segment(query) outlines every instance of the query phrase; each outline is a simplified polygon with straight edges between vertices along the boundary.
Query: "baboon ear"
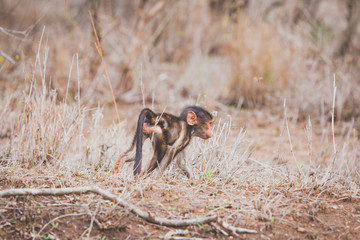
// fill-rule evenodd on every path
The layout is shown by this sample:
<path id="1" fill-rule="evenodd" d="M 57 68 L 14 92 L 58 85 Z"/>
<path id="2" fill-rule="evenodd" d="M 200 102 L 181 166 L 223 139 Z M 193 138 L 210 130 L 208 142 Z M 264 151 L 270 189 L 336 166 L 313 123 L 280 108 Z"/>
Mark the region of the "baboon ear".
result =
<path id="1" fill-rule="evenodd" d="M 190 125 L 196 125 L 198 123 L 197 116 L 195 113 L 196 112 L 190 111 L 189 111 L 187 115 L 187 123 Z"/>

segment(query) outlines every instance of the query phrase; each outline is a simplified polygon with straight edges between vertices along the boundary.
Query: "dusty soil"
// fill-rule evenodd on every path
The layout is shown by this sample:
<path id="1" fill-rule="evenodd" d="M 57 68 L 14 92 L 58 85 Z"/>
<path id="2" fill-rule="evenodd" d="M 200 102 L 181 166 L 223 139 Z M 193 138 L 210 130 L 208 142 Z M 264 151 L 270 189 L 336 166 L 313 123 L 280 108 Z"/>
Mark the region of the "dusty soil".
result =
<path id="1" fill-rule="evenodd" d="M 159 180 L 148 180 L 141 185 L 134 181 L 126 182 L 106 173 L 91 177 L 79 174 L 69 176 L 44 167 L 44 170 L 0 170 L 0 189 L 19 188 L 69 187 L 91 185 L 95 184 L 109 190 L 142 209 L 163 217 L 178 219 L 216 214 L 225 218 L 229 224 L 239 227 L 257 230 L 258 234 L 241 234 L 235 235 L 221 228 L 217 223 L 191 226 L 184 228 L 176 228 L 151 224 L 136 216 L 120 206 L 93 194 L 79 196 L 71 195 L 58 197 L 48 196 L 35 196 L 0 198 L 0 239 L 32 239 L 37 233 L 40 239 L 78 239 L 90 237 L 90 239 L 157 239 L 161 238 L 172 239 L 287 239 L 360 239 L 360 206 L 359 195 L 355 198 L 341 193 L 319 188 L 305 188 L 295 182 L 281 182 L 271 185 L 267 183 L 255 185 L 250 182 L 225 182 L 220 179 L 208 179 L 188 180 L 180 176 L 168 175 Z M 234 129 L 246 127 L 249 139 L 255 141 L 257 158 L 271 159 L 282 156 L 279 162 L 288 162 L 294 159 L 288 146 L 289 142 L 287 134 L 284 130 L 284 123 L 280 117 L 263 116 L 253 112 L 251 113 L 240 113 L 240 121 L 235 123 Z M 309 156 L 318 152 L 321 145 L 321 132 L 312 134 L 313 145 L 310 152 L 304 124 L 290 123 L 293 151 L 299 162 L 309 161 Z M 344 141 L 340 133 L 336 133 L 339 146 Z M 250 121 L 251 117 L 257 121 Z"/>
<path id="2" fill-rule="evenodd" d="M 197 181 L 187 182 L 170 178 L 164 178 L 159 186 L 154 182 L 127 200 L 156 215 L 172 218 L 189 218 L 213 213 L 226 216 L 233 214 L 234 218 L 230 220 L 232 224 L 240 227 L 257 230 L 258 234 L 239 234 L 239 236 L 225 236 L 217 224 L 211 224 L 188 226 L 183 234 L 174 236 L 192 237 L 212 239 L 224 239 L 228 238 L 247 239 L 357 239 L 360 234 L 360 200 L 331 196 L 317 189 L 300 190 L 293 186 L 274 186 L 269 194 L 275 193 L 289 201 L 296 201 L 296 207 L 292 207 L 290 214 L 281 215 L 281 209 L 274 210 L 274 216 L 270 218 L 259 217 L 255 218 L 244 209 L 251 207 L 248 200 L 258 193 L 262 191 L 261 186 L 253 186 L 230 183 L 224 186 L 222 182 L 215 182 Z M 90 236 L 94 239 L 158 239 L 172 234 L 181 229 L 151 224 L 127 211 L 121 207 L 92 194 L 80 196 L 71 195 L 60 197 L 43 196 L 13 197 L 0 199 L 1 213 L 1 223 L 0 238 L 5 239 L 30 239 L 34 232 L 38 233 L 43 228 L 40 234 L 41 239 L 76 239 L 90 235 L 86 230 L 91 229 Z M 18 187 L 24 187 L 21 183 L 17 184 L 4 178 L 5 174 L 1 173 L 1 181 L 3 188 Z M 316 205 L 308 199 L 318 198 Z M 265 211 L 266 206 L 258 206 Z M 122 192 L 114 189 L 113 193 Z M 286 203 L 281 208 L 287 209 Z"/>

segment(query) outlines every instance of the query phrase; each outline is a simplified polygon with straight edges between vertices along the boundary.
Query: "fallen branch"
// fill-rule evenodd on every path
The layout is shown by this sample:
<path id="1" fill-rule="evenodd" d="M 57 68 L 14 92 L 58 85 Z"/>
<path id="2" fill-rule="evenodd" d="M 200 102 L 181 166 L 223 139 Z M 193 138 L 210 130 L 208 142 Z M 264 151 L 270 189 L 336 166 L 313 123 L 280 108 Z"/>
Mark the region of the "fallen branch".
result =
<path id="1" fill-rule="evenodd" d="M 109 192 L 96 186 L 86 186 L 88 187 L 65 188 L 34 189 L 12 189 L 4 190 L 0 191 L 0 197 L 20 196 L 27 195 L 48 195 L 57 196 L 71 194 L 79 194 L 94 193 L 100 195 L 105 199 L 109 200 L 118 204 L 127 209 L 131 212 L 149 222 L 154 223 L 160 225 L 172 227 L 183 227 L 191 225 L 204 224 L 212 222 L 217 222 L 225 229 L 236 235 L 236 233 L 256 233 L 258 231 L 241 228 L 236 228 L 221 220 L 218 216 L 214 215 L 205 217 L 201 217 L 189 219 L 171 219 L 160 217 L 154 216 L 154 214 L 142 210 L 124 200 Z"/>
<path id="2" fill-rule="evenodd" d="M 217 221 L 223 228 L 227 230 L 231 233 L 236 236 L 238 236 L 237 232 L 238 233 L 258 233 L 256 232 L 258 231 L 244 228 L 235 227 L 227 223 L 219 218 L 218 217 Z"/>
<path id="3" fill-rule="evenodd" d="M 105 199 L 115 202 L 127 209 L 131 212 L 149 222 L 161 225 L 176 227 L 181 227 L 190 225 L 203 224 L 208 223 L 212 221 L 216 221 L 217 217 L 216 215 L 211 216 L 207 217 L 201 217 L 197 218 L 180 220 L 157 217 L 150 213 L 142 210 L 124 200 L 109 192 L 98 187 L 94 186 L 87 186 L 89 187 L 65 188 L 36 189 L 12 189 L 0 191 L 0 197 L 18 196 L 25 195 L 53 195 L 55 196 L 71 194 L 78 194 L 93 193 L 101 195 Z"/>

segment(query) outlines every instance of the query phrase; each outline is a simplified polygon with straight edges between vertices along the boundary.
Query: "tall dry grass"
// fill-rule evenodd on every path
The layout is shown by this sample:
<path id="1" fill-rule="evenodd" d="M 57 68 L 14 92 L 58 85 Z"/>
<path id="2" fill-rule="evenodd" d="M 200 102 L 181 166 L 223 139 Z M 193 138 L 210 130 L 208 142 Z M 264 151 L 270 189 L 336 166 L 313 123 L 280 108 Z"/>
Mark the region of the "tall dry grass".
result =
<path id="1" fill-rule="evenodd" d="M 87 0 L 83 2 L 35 4 L 29 0 L 28 8 L 18 8 L 13 1 L 4 1 L 4 8 L 10 11 L 2 18 L 3 32 L 0 43 L 12 60 L 4 59 L 1 68 L 2 79 L 9 87 L 25 86 L 23 72 L 31 72 L 30 66 L 34 62 L 33 53 L 36 40 L 40 38 L 42 26 L 46 25 L 46 37 L 50 47 L 47 77 L 52 79 L 50 86 L 57 89 L 58 98 L 64 98 L 68 76 L 69 60 L 75 52 L 79 53 L 80 73 L 83 88 L 82 99 L 91 107 L 98 106 L 98 100 L 111 104 L 111 99 L 103 67 L 94 44 L 95 40 L 89 18 L 89 10 L 97 15 L 95 23 L 98 31 L 111 84 L 114 88 L 117 99 L 130 104 L 142 102 L 140 86 L 143 78 L 145 98 L 149 102 L 155 98 L 154 102 L 169 101 L 170 105 L 176 104 L 179 99 L 192 103 L 201 96 L 211 96 L 211 105 L 219 107 L 224 102 L 245 107 L 269 107 L 281 112 L 282 99 L 286 98 L 294 113 L 295 118 L 306 120 L 309 114 L 314 119 L 329 118 L 331 103 L 331 85 L 333 73 L 337 74 L 338 86 L 337 119 L 350 120 L 359 116 L 358 100 L 355 96 L 360 86 L 357 77 L 360 68 L 356 56 L 359 31 L 354 28 L 349 51 L 342 56 L 335 55 L 347 28 L 347 5 L 341 1 L 329 2 L 325 1 L 295 2 L 287 1 L 279 3 L 275 1 L 259 2 L 240 2 L 236 4 L 225 1 L 183 2 L 166 2 L 161 9 L 152 15 L 156 3 L 139 1 L 102 3 L 93 4 Z M 76 81 L 71 81 L 68 91 L 68 101 L 74 101 L 77 89 Z M 349 24 L 353 26 L 355 21 L 351 20 Z M 55 12 L 49 16 L 50 9 Z M 25 13 L 26 9 L 32 10 Z"/>
<path id="2" fill-rule="evenodd" d="M 289 91 L 306 76 L 307 70 L 304 64 L 307 61 L 304 48 L 307 48 L 306 43 L 298 44 L 302 41 L 296 36 L 281 34 L 279 30 L 274 26 L 266 22 L 257 22 L 252 20 L 246 16 L 242 16 L 231 30 L 229 44 L 226 48 L 226 55 L 229 57 L 231 66 L 231 78 L 229 86 L 230 100 L 232 104 L 237 104 L 241 98 L 244 107 L 253 108 L 257 106 L 271 106 L 277 103 L 279 96 L 282 92 Z"/>
<path id="3" fill-rule="evenodd" d="M 112 128 L 104 129 L 102 107 L 86 108 L 81 97 L 82 82 L 79 72 L 79 59 L 74 56 L 70 65 L 66 88 L 61 90 L 66 92 L 65 97 L 59 100 L 56 90 L 50 88 L 52 79 L 47 76 L 48 55 L 49 47 L 40 38 L 31 78 L 25 89 L 20 89 L 13 94 L 17 99 L 1 99 L 5 104 L 1 114 L 3 130 L 2 135 L 4 137 L 1 149 L 2 155 L 2 166 L 12 168 L 42 168 L 46 166 L 60 170 L 97 172 L 98 171 L 108 171 L 112 168 L 113 160 L 119 153 L 118 147 L 119 143 L 114 141 L 125 141 L 123 123 L 115 124 Z M 68 102 L 69 87 L 74 80 L 77 87 L 75 102 Z M 125 146 L 119 148 L 124 152 Z"/>

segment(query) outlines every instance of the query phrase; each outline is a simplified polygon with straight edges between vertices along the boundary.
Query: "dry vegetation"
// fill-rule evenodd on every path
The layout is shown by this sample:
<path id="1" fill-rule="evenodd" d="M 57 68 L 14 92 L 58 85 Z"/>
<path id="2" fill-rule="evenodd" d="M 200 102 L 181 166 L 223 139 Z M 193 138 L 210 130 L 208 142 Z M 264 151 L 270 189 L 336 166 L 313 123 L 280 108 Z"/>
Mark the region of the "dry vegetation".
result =
<path id="1" fill-rule="evenodd" d="M 178 228 L 149 223 L 133 214 L 130 210 L 92 193 L 60 196 L 20 196 L 0 198 L 0 239 L 207 239 L 248 238 L 262 239 L 357 239 L 360 234 L 360 151 L 359 147 L 360 111 L 360 4 L 355 0 L 252 1 L 248 0 L 168 1 L 105 1 L 89 0 L 67 1 L 30 1 L 6 0 L 0 3 L 0 190 L 19 188 L 55 188 L 97 186 L 107 190 L 144 211 L 169 219 L 188 219 L 215 214 L 231 226 L 257 230 L 256 234 L 235 233 L 216 222 Z M 191 163 L 196 178 L 188 181 L 174 165 L 159 179 L 133 179 L 131 165 L 126 165 L 117 176 L 109 174 L 119 155 L 129 147 L 139 110 L 145 105 L 159 111 L 177 113 L 189 103 L 204 106 L 215 113 L 214 137 L 206 141 L 194 139 L 186 152 L 186 160 Z M 146 143 L 145 156 L 150 156 L 150 144 Z M 97 40 L 91 22 L 92 17 L 97 33 Z"/>

